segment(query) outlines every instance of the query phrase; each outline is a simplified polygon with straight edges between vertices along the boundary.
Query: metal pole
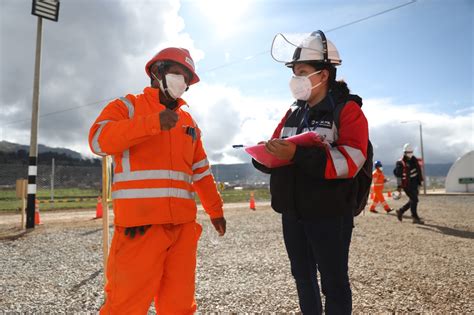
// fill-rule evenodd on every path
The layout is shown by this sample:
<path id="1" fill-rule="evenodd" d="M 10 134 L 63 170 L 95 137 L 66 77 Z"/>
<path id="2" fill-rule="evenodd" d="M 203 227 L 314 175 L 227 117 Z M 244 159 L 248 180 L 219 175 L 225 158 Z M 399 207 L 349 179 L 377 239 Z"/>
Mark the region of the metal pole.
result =
<path id="1" fill-rule="evenodd" d="M 103 249 L 103 264 L 104 276 L 105 278 L 108 258 L 109 242 L 109 221 L 108 206 L 108 202 L 109 194 L 108 196 L 109 177 L 108 156 L 102 157 L 102 204 L 103 212 L 102 219 L 103 227 L 102 231 Z"/>
<path id="2" fill-rule="evenodd" d="M 426 184 L 426 178 L 427 178 L 425 170 L 425 166 L 426 162 L 424 156 L 423 142 L 422 133 L 422 124 L 420 120 L 419 122 L 420 137 L 421 149 L 421 155 L 423 162 L 422 166 L 423 180 L 423 185 L 424 195 L 428 194 L 427 193 Z"/>
<path id="3" fill-rule="evenodd" d="M 34 228 L 35 224 L 34 220 L 35 212 L 35 203 L 37 188 L 36 182 L 37 170 L 37 151 L 38 147 L 37 144 L 38 122 L 40 88 L 40 73 L 41 55 L 42 33 L 42 18 L 38 17 L 37 27 L 36 48 L 35 62 L 34 83 L 33 91 L 32 112 L 31 127 L 29 156 L 28 179 L 28 189 L 27 212 L 26 228 Z"/>
<path id="4" fill-rule="evenodd" d="M 55 160 L 56 159 L 52 158 L 52 163 L 51 178 L 51 182 L 50 180 L 51 186 L 51 200 L 53 203 L 54 206 L 54 186 L 55 168 Z"/>

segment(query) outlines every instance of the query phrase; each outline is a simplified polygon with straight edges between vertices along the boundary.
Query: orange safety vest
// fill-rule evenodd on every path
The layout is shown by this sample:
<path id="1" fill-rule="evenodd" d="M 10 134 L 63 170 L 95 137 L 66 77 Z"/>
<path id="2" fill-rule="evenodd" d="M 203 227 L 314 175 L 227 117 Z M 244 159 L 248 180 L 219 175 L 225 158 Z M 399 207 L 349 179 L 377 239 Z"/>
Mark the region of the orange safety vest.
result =
<path id="1" fill-rule="evenodd" d="M 126 227 L 153 224 L 180 224 L 195 220 L 197 209 L 193 193 L 197 192 L 204 208 L 211 218 L 223 217 L 223 202 L 217 190 L 207 157 L 202 145 L 200 131 L 189 113 L 183 110 L 184 100 L 178 98 L 178 106 L 175 110 L 179 117 L 175 127 L 167 131 L 161 131 L 159 113 L 166 108 L 159 100 L 159 90 L 147 86 L 141 94 L 122 97 L 109 103 L 103 110 L 90 129 L 89 144 L 92 151 L 97 155 L 113 155 L 113 172 L 112 197 L 116 225 Z"/>
<path id="2" fill-rule="evenodd" d="M 375 169 L 372 174 L 372 177 L 373 189 L 382 190 L 384 186 L 385 181 L 384 172 L 378 169 Z"/>

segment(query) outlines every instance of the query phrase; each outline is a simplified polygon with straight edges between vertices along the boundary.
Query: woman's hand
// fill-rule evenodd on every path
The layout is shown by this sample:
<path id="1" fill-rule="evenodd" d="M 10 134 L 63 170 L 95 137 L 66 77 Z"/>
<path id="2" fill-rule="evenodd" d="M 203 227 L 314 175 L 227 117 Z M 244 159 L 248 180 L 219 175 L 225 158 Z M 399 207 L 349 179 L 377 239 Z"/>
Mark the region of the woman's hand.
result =
<path id="1" fill-rule="evenodd" d="M 273 139 L 266 142 L 265 145 L 267 152 L 275 156 L 280 159 L 285 160 L 291 160 L 293 157 L 295 153 L 296 149 L 296 145 L 290 141 L 278 139 Z"/>

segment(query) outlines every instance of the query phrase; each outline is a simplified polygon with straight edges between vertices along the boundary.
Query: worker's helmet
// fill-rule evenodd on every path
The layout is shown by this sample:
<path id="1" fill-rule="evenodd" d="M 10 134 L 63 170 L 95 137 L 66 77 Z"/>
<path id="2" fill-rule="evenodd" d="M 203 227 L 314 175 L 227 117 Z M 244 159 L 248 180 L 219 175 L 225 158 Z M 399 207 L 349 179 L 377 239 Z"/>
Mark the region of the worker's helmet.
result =
<path id="1" fill-rule="evenodd" d="M 159 52 L 146 64 L 145 69 L 147 74 L 151 78 L 150 70 L 152 65 L 159 61 L 165 62 L 172 62 L 177 63 L 183 66 L 190 71 L 192 77 L 189 84 L 190 85 L 197 83 L 200 80 L 198 76 L 195 71 L 195 67 L 194 62 L 188 50 L 183 48 L 170 47 L 164 49 Z"/>
<path id="2" fill-rule="evenodd" d="M 375 160 L 374 167 L 378 168 L 376 167 L 382 167 L 382 165 L 381 161 L 377 160 L 376 162 Z"/>
<path id="3" fill-rule="evenodd" d="M 409 144 L 411 143 L 406 143 L 403 147 L 403 152 L 408 153 L 412 153 L 413 151 L 413 147 Z"/>
<path id="4" fill-rule="evenodd" d="M 327 40 L 325 34 L 319 30 L 308 34 L 283 34 L 279 33 L 275 37 L 272 44 L 271 54 L 274 59 L 279 62 L 284 62 L 287 67 L 293 68 L 294 65 L 298 63 L 305 63 L 323 65 L 329 65 L 336 66 L 341 65 L 342 61 L 335 46 L 331 41 Z"/>
<path id="5" fill-rule="evenodd" d="M 401 199 L 401 194 L 402 196 L 401 192 L 397 191 L 395 191 L 392 193 L 392 197 L 394 200 L 398 200 Z"/>

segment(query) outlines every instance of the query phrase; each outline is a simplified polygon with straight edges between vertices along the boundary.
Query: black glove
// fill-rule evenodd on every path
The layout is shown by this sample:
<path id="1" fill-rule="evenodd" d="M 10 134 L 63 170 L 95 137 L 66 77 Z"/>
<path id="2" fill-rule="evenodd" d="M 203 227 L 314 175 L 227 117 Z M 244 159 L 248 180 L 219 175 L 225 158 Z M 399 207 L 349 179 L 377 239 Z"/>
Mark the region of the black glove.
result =
<path id="1" fill-rule="evenodd" d="M 143 226 L 129 227 L 125 228 L 125 236 L 129 236 L 131 240 L 132 239 L 134 238 L 137 232 L 137 230 L 140 235 L 144 235 L 146 231 L 151 225 L 147 225 Z"/>

